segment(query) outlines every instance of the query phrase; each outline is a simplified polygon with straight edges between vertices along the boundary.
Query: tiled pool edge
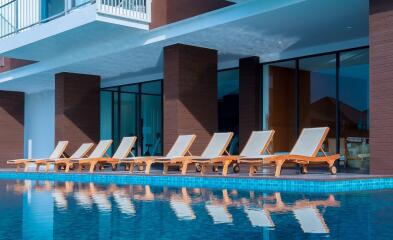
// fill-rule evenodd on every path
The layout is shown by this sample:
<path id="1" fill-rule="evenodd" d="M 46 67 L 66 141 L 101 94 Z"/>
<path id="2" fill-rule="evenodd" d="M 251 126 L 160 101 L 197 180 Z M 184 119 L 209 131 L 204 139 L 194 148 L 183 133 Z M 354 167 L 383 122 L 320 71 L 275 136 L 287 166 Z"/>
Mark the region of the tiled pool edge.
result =
<path id="1" fill-rule="evenodd" d="M 288 179 L 244 178 L 209 177 L 187 176 L 175 176 L 129 175 L 99 174 L 87 174 L 83 173 L 77 174 L 51 173 L 27 173 L 5 172 L 0 172 L 0 179 L 7 180 L 5 179 L 13 180 L 17 179 L 30 180 L 70 181 L 79 182 L 92 182 L 106 184 L 110 183 L 117 184 L 137 184 L 157 186 L 185 187 L 200 188 L 218 188 L 246 190 L 272 191 L 289 192 L 304 192 L 327 193 L 374 190 L 393 189 L 393 177 L 379 177 L 364 179 L 350 179 L 328 180 L 330 181 L 320 180 Z"/>

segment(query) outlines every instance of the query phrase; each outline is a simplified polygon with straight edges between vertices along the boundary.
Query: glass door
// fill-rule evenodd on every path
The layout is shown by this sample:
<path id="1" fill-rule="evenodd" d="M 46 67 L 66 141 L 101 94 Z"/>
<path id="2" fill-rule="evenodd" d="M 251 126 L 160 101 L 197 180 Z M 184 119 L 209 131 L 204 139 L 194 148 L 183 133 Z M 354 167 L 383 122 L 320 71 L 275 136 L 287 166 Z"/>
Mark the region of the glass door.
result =
<path id="1" fill-rule="evenodd" d="M 119 145 L 122 138 L 129 136 L 137 136 L 137 142 L 134 148 L 133 153 L 140 156 L 158 155 L 162 155 L 162 90 L 161 81 L 154 81 L 150 82 L 142 83 L 102 89 L 101 94 L 101 139 L 113 139 L 112 147 L 108 153 L 113 154 Z"/>

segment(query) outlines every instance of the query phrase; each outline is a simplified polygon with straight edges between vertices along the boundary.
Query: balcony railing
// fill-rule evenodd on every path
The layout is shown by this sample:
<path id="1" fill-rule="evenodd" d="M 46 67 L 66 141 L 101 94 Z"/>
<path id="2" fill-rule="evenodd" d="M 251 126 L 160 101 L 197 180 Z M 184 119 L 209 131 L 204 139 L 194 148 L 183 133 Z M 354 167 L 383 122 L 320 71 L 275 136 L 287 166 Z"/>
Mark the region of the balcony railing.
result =
<path id="1" fill-rule="evenodd" d="M 105 15 L 118 17 L 123 19 L 149 23 L 151 19 L 151 0 L 64 0 L 64 5 L 60 6 L 63 10 L 54 14 L 46 13 L 41 12 L 47 7 L 41 5 L 45 2 L 42 0 L 0 0 L 0 39 L 28 29 L 36 25 L 44 23 L 65 15 L 76 9 L 88 4 L 96 4 L 97 12 Z"/>

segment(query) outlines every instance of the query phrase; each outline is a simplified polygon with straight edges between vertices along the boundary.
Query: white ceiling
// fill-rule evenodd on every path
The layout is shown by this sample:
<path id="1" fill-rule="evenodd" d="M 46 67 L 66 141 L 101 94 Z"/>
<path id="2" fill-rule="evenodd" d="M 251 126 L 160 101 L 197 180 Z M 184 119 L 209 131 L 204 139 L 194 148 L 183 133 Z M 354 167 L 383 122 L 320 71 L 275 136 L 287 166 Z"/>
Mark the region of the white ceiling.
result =
<path id="1" fill-rule="evenodd" d="M 101 75 L 108 85 L 112 81 L 124 78 L 132 79 L 138 76 L 162 73 L 162 50 L 164 46 L 181 43 L 216 49 L 219 51 L 219 60 L 221 66 L 238 61 L 239 58 L 256 55 L 261 57 L 262 61 L 267 61 L 326 50 L 332 50 L 358 45 L 368 44 L 368 0 L 305 0 L 295 4 L 224 24 L 199 30 L 171 38 L 165 38 L 161 41 L 153 41 L 153 43 L 123 51 L 107 54 L 86 60 L 76 61 L 58 68 L 38 73 L 12 81 L 4 81 L 0 85 L 1 89 L 13 89 L 34 91 L 49 85 L 46 81 L 53 81 L 54 72 L 67 71 Z M 95 33 L 89 33 L 98 28 L 93 28 L 83 33 L 70 31 L 68 35 L 70 36 L 69 41 L 78 41 L 78 36 L 85 36 L 84 42 L 89 43 L 97 40 Z M 98 34 L 104 35 L 102 44 L 111 44 L 111 35 L 102 30 Z M 55 38 L 52 45 L 43 45 L 39 46 L 40 51 L 44 51 L 48 46 L 59 47 Z M 115 33 L 123 36 L 129 33 L 122 28 Z M 199 20 L 204 21 L 209 18 L 200 15 Z M 64 48 L 67 49 L 67 42 L 63 42 Z M 47 54 L 57 54 L 51 51 Z M 89 35 L 80 35 L 88 32 Z M 62 51 L 61 47 L 56 51 Z M 23 80 L 23 84 L 17 83 Z"/>

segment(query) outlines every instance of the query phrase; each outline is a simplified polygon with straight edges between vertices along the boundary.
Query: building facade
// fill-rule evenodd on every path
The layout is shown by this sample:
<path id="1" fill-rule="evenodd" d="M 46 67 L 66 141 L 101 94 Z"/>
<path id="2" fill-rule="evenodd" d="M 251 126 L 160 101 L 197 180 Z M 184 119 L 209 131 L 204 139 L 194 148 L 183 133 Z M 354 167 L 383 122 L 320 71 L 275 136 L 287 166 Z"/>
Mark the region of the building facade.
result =
<path id="1" fill-rule="evenodd" d="M 393 140 L 393 94 L 393 84 L 390 79 L 393 45 L 393 2 L 380 0 L 265 0 L 125 0 L 121 1 L 91 0 L 0 0 L 0 126 L 0 167 L 5 167 L 5 160 L 22 157 L 46 157 L 52 150 L 57 140 L 70 140 L 69 154 L 83 142 L 96 142 L 100 139 L 113 139 L 115 149 L 122 137 L 134 135 L 139 138 L 134 153 L 140 155 L 160 155 L 166 153 L 178 134 L 197 134 L 197 139 L 191 153 L 199 155 L 213 133 L 219 131 L 234 131 L 235 137 L 228 150 L 235 155 L 253 130 L 272 129 L 276 131 L 271 150 L 275 152 L 289 152 L 302 129 L 306 127 L 330 126 L 330 131 L 324 147 L 327 152 L 342 154 L 339 163 L 341 170 L 353 170 L 375 174 L 393 174 L 393 164 L 388 153 Z"/>

